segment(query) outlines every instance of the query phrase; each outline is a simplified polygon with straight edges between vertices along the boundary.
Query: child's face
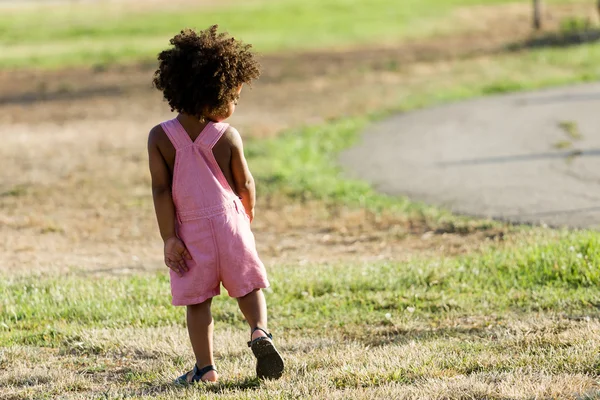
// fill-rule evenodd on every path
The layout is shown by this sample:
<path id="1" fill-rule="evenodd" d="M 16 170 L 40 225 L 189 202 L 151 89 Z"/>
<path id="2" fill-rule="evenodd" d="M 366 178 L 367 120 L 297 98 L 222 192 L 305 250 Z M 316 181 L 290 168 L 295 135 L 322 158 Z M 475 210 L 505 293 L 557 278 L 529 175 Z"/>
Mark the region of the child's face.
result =
<path id="1" fill-rule="evenodd" d="M 229 103 L 228 108 L 223 111 L 225 112 L 218 114 L 220 115 L 208 115 L 208 118 L 213 121 L 220 122 L 225 120 L 231 116 L 234 112 L 241 92 L 243 85 L 240 85 L 238 89 L 236 91 L 236 95 L 235 100 Z"/>

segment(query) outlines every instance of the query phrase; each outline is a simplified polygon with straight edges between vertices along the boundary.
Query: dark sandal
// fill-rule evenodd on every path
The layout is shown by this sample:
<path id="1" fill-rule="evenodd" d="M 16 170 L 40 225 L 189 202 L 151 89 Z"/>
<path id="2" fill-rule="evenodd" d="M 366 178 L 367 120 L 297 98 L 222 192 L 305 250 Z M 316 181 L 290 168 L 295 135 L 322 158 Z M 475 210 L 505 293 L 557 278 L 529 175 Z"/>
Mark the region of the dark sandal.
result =
<path id="1" fill-rule="evenodd" d="M 191 372 L 194 372 L 190 381 L 188 380 L 188 376 L 190 372 L 188 372 L 176 379 L 174 383 L 176 384 L 185 385 L 193 383 L 201 382 L 201 378 L 207 373 L 211 371 L 217 371 L 214 365 L 209 365 L 198 370 L 197 363 Z"/>
<path id="2" fill-rule="evenodd" d="M 258 330 L 260 330 L 268 336 L 257 338 L 248 342 L 248 345 L 252 350 L 257 360 L 256 372 L 258 377 L 261 379 L 277 379 L 282 376 L 284 369 L 284 361 L 272 342 L 272 335 L 259 327 L 255 327 L 252 332 L 251 335 Z"/>

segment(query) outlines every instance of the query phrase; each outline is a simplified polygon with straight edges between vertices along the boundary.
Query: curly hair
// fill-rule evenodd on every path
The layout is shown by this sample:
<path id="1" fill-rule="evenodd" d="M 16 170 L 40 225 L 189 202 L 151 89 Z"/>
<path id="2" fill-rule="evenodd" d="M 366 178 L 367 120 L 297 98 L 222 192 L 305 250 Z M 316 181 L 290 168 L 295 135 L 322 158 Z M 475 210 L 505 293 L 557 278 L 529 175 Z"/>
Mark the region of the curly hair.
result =
<path id="1" fill-rule="evenodd" d="M 172 47 L 158 54 L 159 66 L 154 75 L 153 82 L 154 86 L 161 91 L 173 111 L 203 117 L 208 113 L 217 113 L 227 108 L 230 103 L 237 100 L 236 90 L 242 84 L 249 83 L 260 76 L 260 66 L 251 50 L 251 45 L 239 41 L 225 33 L 217 33 L 218 25 L 214 25 L 207 29 L 199 32 L 189 29 L 184 29 L 170 40 Z"/>

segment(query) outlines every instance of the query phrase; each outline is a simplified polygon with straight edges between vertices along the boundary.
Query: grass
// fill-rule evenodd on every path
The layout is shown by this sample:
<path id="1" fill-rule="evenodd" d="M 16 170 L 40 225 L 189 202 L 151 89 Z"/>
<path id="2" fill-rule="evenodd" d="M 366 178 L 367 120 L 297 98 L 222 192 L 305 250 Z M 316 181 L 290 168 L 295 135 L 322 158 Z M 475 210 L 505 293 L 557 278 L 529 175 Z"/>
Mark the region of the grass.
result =
<path id="1" fill-rule="evenodd" d="M 600 295 L 594 290 L 600 283 L 600 242 L 593 232 L 557 232 L 549 239 L 533 233 L 526 245 L 511 249 L 491 249 L 481 254 L 445 260 L 415 260 L 411 263 L 363 265 L 319 265 L 319 274 L 307 275 L 305 269 L 295 269 L 291 266 L 273 269 L 271 274 L 276 285 L 269 293 L 272 312 L 281 327 L 287 329 L 319 329 L 324 317 L 336 315 L 335 320 L 329 321 L 329 326 L 381 322 L 382 315 L 372 314 L 378 312 L 404 313 L 408 307 L 413 307 L 412 315 L 431 319 L 446 318 L 446 313 L 451 311 L 459 316 L 482 315 L 490 310 L 523 312 L 557 308 L 565 312 L 595 312 Z M 34 276 L 14 278 L 5 276 L 0 287 L 3 293 L 0 324 L 3 328 L 3 343 L 31 344 L 31 334 L 42 333 L 52 326 L 121 328 L 154 327 L 182 323 L 182 313 L 176 313 L 169 304 L 168 279 L 165 274 L 129 277 L 125 278 L 84 276 L 72 274 L 67 277 L 46 277 L 41 281 Z M 215 308 L 215 319 L 235 326 L 241 320 L 235 311 L 233 302 L 220 303 Z M 51 333 L 48 340 L 44 339 L 40 343 L 54 344 Z M 540 293 L 555 295 L 544 298 Z"/>
<path id="2" fill-rule="evenodd" d="M 571 141 L 566 140 L 562 140 L 554 143 L 553 146 L 555 149 L 560 150 L 569 149 L 573 147 L 573 145 Z"/>
<path id="3" fill-rule="evenodd" d="M 600 292 L 600 243 L 596 232 L 569 232 L 517 226 L 518 238 L 508 243 L 491 242 L 462 257 L 417 257 L 405 262 L 381 262 L 315 263 L 301 266 L 288 263 L 269 270 L 273 286 L 267 293 L 272 327 L 288 364 L 288 372 L 281 381 L 260 383 L 252 376 L 253 360 L 244 345 L 248 333 L 235 302 L 223 296 L 215 300 L 216 352 L 223 379 L 217 387 L 175 388 L 167 383 L 193 363 L 184 325 L 184 310 L 170 306 L 166 274 L 147 273 L 119 276 L 96 274 L 76 265 L 67 274 L 1 273 L 0 287 L 0 397 L 12 399 L 77 398 L 231 398 L 235 399 L 358 398 L 469 398 L 600 398 Z M 336 154 L 355 140 L 362 127 L 388 112 L 338 119 L 322 126 L 296 128 L 277 138 L 248 142 L 248 156 L 263 196 L 283 196 L 289 203 L 317 200 L 331 204 L 426 219 L 437 225 L 448 221 L 462 230 L 462 224 L 492 225 L 487 221 L 475 221 L 426 205 L 379 195 L 364 183 L 345 179 L 336 164 Z M 597 46 L 587 45 L 565 49 L 550 49 L 431 65 L 435 72 L 421 77 L 408 65 L 401 73 L 418 78 L 403 80 L 388 108 L 405 110 L 482 95 L 568 83 L 598 80 L 600 52 Z M 126 167 L 102 153 L 103 162 L 85 164 L 79 173 L 113 177 L 99 193 L 86 191 L 99 183 L 85 174 L 89 187 L 76 178 L 56 190 L 117 205 L 132 192 L 126 182 L 144 182 L 142 160 L 131 160 Z M 96 243 L 101 233 L 121 241 L 129 255 L 133 252 L 125 240 L 134 210 L 138 219 L 151 220 L 151 211 L 144 215 L 144 201 L 140 209 L 128 208 L 122 216 L 117 209 L 95 217 L 111 227 L 111 232 L 84 231 Z M 16 202 L 37 189 L 26 185 L 5 191 L 0 198 Z M 48 234 L 60 236 L 66 211 L 60 211 L 60 227 L 47 223 Z M 71 204 L 57 201 L 51 191 L 43 203 L 55 203 L 67 211 Z M 118 155 L 121 159 L 133 151 L 124 147 Z M 83 248 L 85 240 L 68 243 Z M 124 194 L 109 185 L 123 185 Z M 110 132 L 102 132 L 102 137 L 111 141 Z M 25 227 L 10 231 L 21 235 Z M 65 233 L 75 231 L 65 224 Z M 46 207 L 41 212 L 52 215 Z"/>
<path id="4" fill-rule="evenodd" d="M 221 297 L 214 304 L 219 365 L 223 364 L 224 383 L 211 390 L 232 398 L 288 398 L 287 389 L 301 383 L 306 397 L 325 392 L 339 395 L 346 390 L 360 389 L 363 395 L 388 384 L 399 390 L 406 384 L 432 388 L 439 378 L 467 379 L 478 376 L 519 373 L 545 374 L 559 380 L 571 375 L 587 382 L 584 386 L 591 390 L 594 378 L 600 376 L 600 340 L 593 332 L 599 325 L 600 243 L 596 235 L 588 232 L 553 232 L 551 240 L 532 234 L 527 243 L 513 250 L 491 249 L 483 254 L 442 260 L 418 260 L 408 263 L 317 265 L 308 267 L 284 266 L 270 270 L 274 286 L 266 292 L 274 327 L 291 372 L 281 381 L 260 386 L 252 377 L 249 355 L 242 348 L 245 327 L 234 301 Z M 168 281 L 164 274 L 121 277 L 71 275 L 63 276 L 3 277 L 0 286 L 0 342 L 4 343 L 0 364 L 10 368 L 0 376 L 1 385 L 18 399 L 74 393 L 81 397 L 100 396 L 107 388 L 101 383 L 108 378 L 112 398 L 163 392 L 163 398 L 175 398 L 182 392 L 161 382 L 176 375 L 191 362 L 185 350 L 183 309 L 174 310 L 168 303 Z M 40 362 L 68 372 L 61 377 L 43 379 L 34 366 Z M 17 377 L 13 369 L 22 373 L 24 368 L 33 368 L 30 378 Z M 38 356 L 19 357 L 31 349 L 39 349 Z M 307 268 L 318 269 L 319 274 L 306 274 Z M 306 385 L 317 378 L 316 386 Z M 521 395 L 534 395 L 534 390 Z"/>
<path id="5" fill-rule="evenodd" d="M 0 68 L 55 67 L 79 65 L 100 65 L 128 61 L 153 59 L 159 50 L 167 46 L 167 39 L 186 26 L 203 28 L 215 23 L 255 46 L 261 52 L 323 48 L 371 43 L 394 43 L 401 39 L 445 34 L 469 28 L 459 24 L 448 22 L 447 17 L 459 9 L 474 5 L 494 5 L 515 2 L 510 0 L 414 0 L 399 2 L 392 0 L 332 0 L 316 1 L 285 0 L 276 2 L 237 2 L 212 8 L 200 7 L 183 10 L 157 10 L 150 7 L 124 10 L 114 5 L 71 4 L 63 6 L 7 9 L 0 14 Z M 575 0 L 556 0 L 552 3 L 569 3 Z"/>
<path id="6" fill-rule="evenodd" d="M 583 136 L 580 131 L 579 127 L 577 123 L 573 121 L 560 121 L 559 126 L 564 132 L 571 140 L 579 140 L 583 138 Z"/>

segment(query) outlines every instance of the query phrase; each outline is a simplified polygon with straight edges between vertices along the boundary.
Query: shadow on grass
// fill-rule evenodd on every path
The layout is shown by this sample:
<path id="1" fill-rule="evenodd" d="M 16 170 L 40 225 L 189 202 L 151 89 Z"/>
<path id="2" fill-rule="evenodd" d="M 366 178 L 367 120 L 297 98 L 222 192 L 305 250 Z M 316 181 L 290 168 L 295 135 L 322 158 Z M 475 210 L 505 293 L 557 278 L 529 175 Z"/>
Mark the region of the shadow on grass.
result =
<path id="1" fill-rule="evenodd" d="M 154 396 L 169 393 L 182 393 L 188 390 L 196 390 L 199 392 L 222 393 L 229 391 L 238 391 L 255 390 L 261 387 L 261 381 L 256 377 L 248 377 L 240 380 L 232 380 L 222 381 L 216 384 L 209 384 L 199 383 L 187 385 L 180 385 L 172 383 L 164 383 L 150 384 L 142 389 L 135 390 L 129 394 L 136 396 L 142 395 L 146 396 L 150 395 Z"/>
<path id="2" fill-rule="evenodd" d="M 529 39 L 522 42 L 512 43 L 505 48 L 509 51 L 534 50 L 544 48 L 563 48 L 581 45 L 600 41 L 600 28 L 587 28 L 589 29 L 584 29 L 569 31 L 549 32 Z"/>
<path id="3" fill-rule="evenodd" d="M 463 337 L 476 338 L 491 338 L 497 335 L 494 331 L 484 327 L 449 327 L 451 328 L 429 329 L 411 329 L 393 328 L 378 332 L 372 333 L 367 337 L 362 337 L 356 338 L 356 340 L 372 347 L 382 347 L 391 344 L 406 344 L 414 341 L 425 342 L 432 341 L 442 338 L 459 338 Z"/>
<path id="4" fill-rule="evenodd" d="M 254 390 L 258 389 L 261 385 L 261 381 L 256 377 L 248 377 L 242 380 L 232 381 L 223 381 L 215 385 L 206 385 L 204 390 L 215 393 L 220 393 L 226 390 Z"/>
<path id="5" fill-rule="evenodd" d="M 455 326 L 442 328 L 420 329 L 403 329 L 399 327 L 390 326 L 383 329 L 371 332 L 366 336 L 359 332 L 348 334 L 349 338 L 356 341 L 372 347 L 381 347 L 393 344 L 406 344 L 414 341 L 419 342 L 428 342 L 440 339 L 446 339 L 450 338 L 474 340 L 474 339 L 487 340 L 497 340 L 507 332 L 508 328 L 502 324 L 496 326 L 490 327 L 490 323 L 495 326 L 498 321 L 490 320 L 471 326 Z M 600 302 L 591 305 L 598 308 L 598 312 L 589 311 L 582 315 L 578 314 L 567 314 L 561 315 L 561 320 L 576 323 L 588 324 L 590 320 L 600 321 Z M 552 328 L 554 333 L 559 333 L 568 329 L 570 325 L 558 324 Z M 547 328 L 540 328 L 543 330 Z"/>

